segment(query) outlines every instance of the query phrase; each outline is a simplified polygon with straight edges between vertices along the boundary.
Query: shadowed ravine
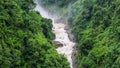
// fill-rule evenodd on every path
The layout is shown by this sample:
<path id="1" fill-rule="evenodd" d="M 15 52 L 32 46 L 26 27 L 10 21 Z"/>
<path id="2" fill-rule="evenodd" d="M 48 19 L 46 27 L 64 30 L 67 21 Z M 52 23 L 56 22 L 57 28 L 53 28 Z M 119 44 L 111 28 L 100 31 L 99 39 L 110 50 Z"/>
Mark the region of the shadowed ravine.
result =
<path id="1" fill-rule="evenodd" d="M 62 44 L 63 45 L 57 48 L 56 49 L 59 54 L 62 54 L 66 56 L 68 60 L 69 64 L 70 62 L 70 67 L 73 68 L 73 65 L 72 56 L 75 50 L 74 46 L 75 48 L 75 43 L 69 39 L 68 32 L 68 30 L 64 29 L 68 26 L 63 22 L 59 21 L 56 22 L 56 20 L 57 20 L 55 16 L 50 15 L 49 12 L 48 12 L 43 8 L 41 7 L 43 6 L 37 5 L 35 9 L 36 10 L 40 12 L 41 16 L 47 18 L 52 19 L 53 23 L 52 21 L 53 26 L 52 30 L 53 28 L 53 32 L 55 35 L 55 39 L 52 41 L 57 42 L 58 42 Z"/>

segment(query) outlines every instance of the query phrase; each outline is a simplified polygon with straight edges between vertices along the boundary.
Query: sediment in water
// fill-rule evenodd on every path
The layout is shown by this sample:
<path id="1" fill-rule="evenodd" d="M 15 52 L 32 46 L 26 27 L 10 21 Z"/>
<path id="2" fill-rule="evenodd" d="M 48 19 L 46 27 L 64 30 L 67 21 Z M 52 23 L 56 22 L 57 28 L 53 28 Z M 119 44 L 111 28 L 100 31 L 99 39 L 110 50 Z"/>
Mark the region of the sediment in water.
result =
<path id="1" fill-rule="evenodd" d="M 49 14 L 51 13 L 47 12 L 48 11 L 43 8 L 41 7 L 43 6 L 37 5 L 38 6 L 34 9 L 40 12 L 41 16 L 47 18 L 52 19 L 53 23 L 52 21 L 53 27 L 53 32 L 55 35 L 55 39 L 52 41 L 56 41 L 61 42 L 59 43 L 64 45 L 61 46 L 56 48 L 57 52 L 60 54 L 61 54 L 65 55 L 68 60 L 69 64 L 70 62 L 70 67 L 73 68 L 74 68 L 74 64 L 73 60 L 74 60 L 73 54 L 75 53 L 76 47 L 76 43 L 74 42 L 73 41 L 72 37 L 70 36 L 72 36 L 70 31 L 65 21 L 61 19 L 58 18 L 60 17 L 53 16 Z"/>

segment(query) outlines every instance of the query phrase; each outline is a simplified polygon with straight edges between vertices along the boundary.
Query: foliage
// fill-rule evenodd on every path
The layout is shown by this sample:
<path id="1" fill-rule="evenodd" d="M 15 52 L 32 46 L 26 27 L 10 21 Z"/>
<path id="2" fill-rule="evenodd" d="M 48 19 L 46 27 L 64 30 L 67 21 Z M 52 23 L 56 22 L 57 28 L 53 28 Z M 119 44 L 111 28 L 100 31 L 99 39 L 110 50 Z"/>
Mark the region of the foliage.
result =
<path id="1" fill-rule="evenodd" d="M 78 43 L 77 50 L 78 50 L 77 57 L 77 68 L 119 68 L 120 66 L 119 60 L 120 56 L 120 50 L 119 52 L 120 46 L 120 41 L 119 43 L 120 37 L 120 2 L 119 0 L 78 0 L 73 4 L 72 5 L 72 16 L 69 17 L 69 19 L 70 25 L 74 34 L 76 38 Z"/>
<path id="2" fill-rule="evenodd" d="M 51 23 L 52 21 L 48 19 L 42 18 L 39 13 L 33 10 L 33 9 L 35 6 L 33 0 L 0 0 L 0 68 L 64 68 L 69 68 L 69 64 L 66 59 L 63 55 L 59 55 L 55 49 L 54 44 L 51 43 L 51 39 L 54 37 L 52 32 L 52 27 Z"/>

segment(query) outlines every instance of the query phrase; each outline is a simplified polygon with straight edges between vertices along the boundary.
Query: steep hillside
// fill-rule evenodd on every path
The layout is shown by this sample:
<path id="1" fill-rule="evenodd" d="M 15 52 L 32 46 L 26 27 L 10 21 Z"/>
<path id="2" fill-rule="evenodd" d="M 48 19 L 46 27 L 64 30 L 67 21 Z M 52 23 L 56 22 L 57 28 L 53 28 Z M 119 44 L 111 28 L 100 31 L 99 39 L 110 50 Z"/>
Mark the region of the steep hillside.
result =
<path id="1" fill-rule="evenodd" d="M 77 48 L 77 53 L 76 55 L 77 59 L 75 60 L 77 65 L 77 68 L 119 68 L 120 66 L 120 0 L 73 0 L 67 0 L 63 1 L 59 0 L 60 1 L 56 0 L 49 1 L 47 0 L 40 0 L 42 1 L 44 5 L 53 5 L 57 6 L 63 10 L 64 10 L 65 14 L 63 12 L 64 16 L 66 14 L 68 18 L 69 24 L 71 28 L 73 33 L 74 33 L 75 37 L 76 38 L 78 43 Z M 67 1 L 67 5 L 66 3 Z"/>
<path id="2" fill-rule="evenodd" d="M 120 0 L 79 0 L 72 4 L 72 15 L 69 19 L 70 24 L 73 32 L 76 38 L 78 43 L 77 50 L 78 50 L 77 55 L 77 60 L 76 58 L 77 64 L 77 68 L 119 68 L 120 66 Z"/>
<path id="3" fill-rule="evenodd" d="M 120 68 L 120 0 L 64 0 L 66 1 L 58 0 L 39 0 L 42 5 L 43 5 L 56 15 L 67 18 L 70 26 L 78 44 L 77 47 L 76 59 L 74 60 L 76 65 L 76 68 Z M 69 64 L 66 59 L 63 55 L 59 55 L 55 49 L 54 43 L 53 45 L 51 41 L 54 37 L 54 35 L 52 32 L 52 26 L 51 22 L 52 22 L 50 19 L 42 18 L 39 13 L 33 10 L 35 7 L 33 0 L 11 0 L 13 1 L 7 0 L 0 0 L 0 68 L 69 68 Z"/>
<path id="4" fill-rule="evenodd" d="M 55 46 L 51 43 L 51 39 L 52 40 L 54 36 L 52 32 L 52 25 L 51 23 L 52 21 L 48 19 L 42 18 L 39 13 L 33 10 L 35 8 L 35 4 L 34 4 L 33 0 L 11 0 L 13 1 L 7 0 L 0 0 L 0 68 L 69 68 L 69 64 L 64 56 L 58 54 L 56 50 L 55 51 Z"/>

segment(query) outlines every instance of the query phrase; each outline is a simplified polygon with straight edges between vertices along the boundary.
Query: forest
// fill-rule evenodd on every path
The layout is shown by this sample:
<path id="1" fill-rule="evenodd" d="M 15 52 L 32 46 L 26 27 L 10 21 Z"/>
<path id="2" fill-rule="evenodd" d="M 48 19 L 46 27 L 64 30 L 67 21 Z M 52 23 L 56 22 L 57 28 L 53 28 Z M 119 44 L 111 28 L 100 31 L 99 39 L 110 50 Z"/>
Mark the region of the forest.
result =
<path id="1" fill-rule="evenodd" d="M 78 49 L 76 63 L 79 65 L 76 67 L 81 68 L 120 68 L 120 0 L 79 0 L 73 4 L 72 7 L 74 10 L 72 12 L 73 16 L 70 19 L 72 30 L 77 40 L 78 44 Z"/>
<path id="2" fill-rule="evenodd" d="M 70 28 L 71 28 L 74 35 L 78 44 L 77 43 L 77 47 L 76 60 L 74 60 L 76 63 L 76 68 L 120 68 L 120 0 L 64 0 L 66 1 L 58 0 L 53 0 L 54 2 L 60 3 L 56 5 L 56 3 L 54 5 L 55 5 L 62 8 L 66 11 L 66 15 L 67 15 Z M 47 0 L 41 0 L 43 1 L 45 6 L 50 5 L 52 5 L 54 4 Z M 68 2 L 67 3 L 67 4 L 64 3 Z M 70 7 L 71 9 L 68 8 Z"/>
<path id="3" fill-rule="evenodd" d="M 36 5 L 33 0 L 0 0 L 0 68 L 70 68 L 67 59 L 62 55 L 58 54 L 56 50 L 55 49 L 55 44 L 51 43 L 54 38 L 54 34 L 52 32 L 52 23 L 51 25 L 52 20 L 48 19 L 42 17 L 39 12 L 35 11 L 34 9 Z M 71 30 L 75 37 L 77 44 L 77 51 L 75 55 L 76 59 L 74 60 L 76 65 L 75 67 L 78 68 L 120 68 L 120 0 L 63 0 L 39 0 L 42 5 L 43 5 L 47 8 L 54 6 L 61 8 L 57 11 L 64 11 L 63 16 L 67 17 L 69 26 Z"/>
<path id="4" fill-rule="evenodd" d="M 52 26 L 51 22 L 53 22 L 49 19 L 44 18 L 40 16 L 40 13 L 39 13 L 34 10 L 35 4 L 33 1 L 34 0 L 0 0 L 0 68 L 69 68 L 69 63 L 68 63 L 66 58 L 62 55 L 58 54 L 56 50 L 55 49 L 55 45 L 50 41 L 54 38 L 54 34 L 52 32 Z"/>

